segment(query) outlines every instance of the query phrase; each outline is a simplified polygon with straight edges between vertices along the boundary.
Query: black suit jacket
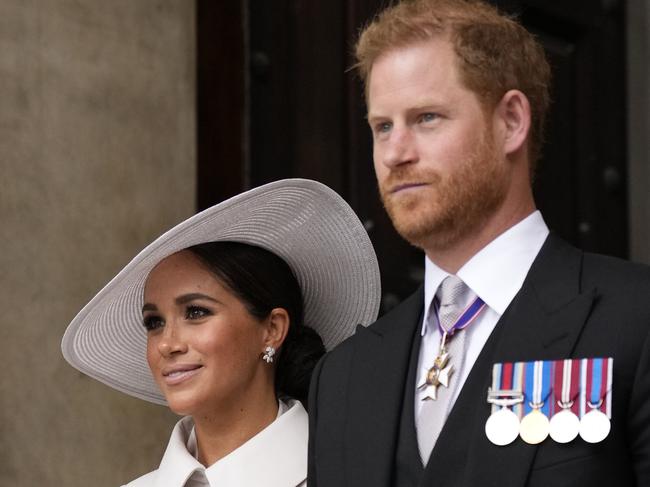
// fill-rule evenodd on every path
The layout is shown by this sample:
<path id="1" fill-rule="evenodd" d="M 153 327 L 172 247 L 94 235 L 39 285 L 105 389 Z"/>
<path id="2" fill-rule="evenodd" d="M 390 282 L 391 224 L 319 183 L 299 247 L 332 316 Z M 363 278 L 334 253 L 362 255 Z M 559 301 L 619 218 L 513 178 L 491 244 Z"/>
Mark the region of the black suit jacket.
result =
<path id="1" fill-rule="evenodd" d="M 551 234 L 539 253 L 521 289 L 498 323 L 474 365 L 432 452 L 423 484 L 439 487 L 480 486 L 518 487 L 605 486 L 650 486 L 650 347 L 648 336 L 650 328 L 650 268 L 612 258 L 583 253 Z M 310 397 L 310 462 L 308 483 L 310 487 L 389 487 L 391 480 L 400 416 L 405 392 L 405 384 L 412 338 L 421 321 L 424 291 L 420 290 L 368 328 L 359 327 L 356 334 L 323 358 L 314 372 Z M 559 444 L 549 439 L 536 446 L 526 444 L 520 439 L 505 447 L 494 446 L 485 437 L 484 426 L 491 411 L 485 397 L 491 380 L 492 364 L 497 362 L 543 360 L 588 357 L 613 357 L 612 430 L 602 443 L 589 444 L 578 438 L 568 444 Z"/>

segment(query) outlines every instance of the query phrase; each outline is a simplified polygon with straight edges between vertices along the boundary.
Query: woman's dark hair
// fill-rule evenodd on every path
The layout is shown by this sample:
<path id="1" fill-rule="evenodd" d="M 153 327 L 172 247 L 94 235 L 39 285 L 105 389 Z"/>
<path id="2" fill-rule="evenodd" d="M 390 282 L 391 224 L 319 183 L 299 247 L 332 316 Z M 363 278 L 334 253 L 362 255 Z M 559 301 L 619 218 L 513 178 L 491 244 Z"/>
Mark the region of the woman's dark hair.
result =
<path id="1" fill-rule="evenodd" d="M 238 242 L 211 242 L 194 246 L 187 249 L 200 259 L 210 271 L 242 301 L 250 314 L 260 320 L 266 318 L 274 308 L 284 308 L 290 317 L 290 326 L 277 360 L 275 383 L 276 393 L 293 397 L 305 403 L 307 397 L 311 374 L 317 362 L 325 352 L 322 340 L 318 333 L 303 323 L 303 301 L 300 287 L 292 271 L 285 261 L 273 253 L 262 248 Z"/>

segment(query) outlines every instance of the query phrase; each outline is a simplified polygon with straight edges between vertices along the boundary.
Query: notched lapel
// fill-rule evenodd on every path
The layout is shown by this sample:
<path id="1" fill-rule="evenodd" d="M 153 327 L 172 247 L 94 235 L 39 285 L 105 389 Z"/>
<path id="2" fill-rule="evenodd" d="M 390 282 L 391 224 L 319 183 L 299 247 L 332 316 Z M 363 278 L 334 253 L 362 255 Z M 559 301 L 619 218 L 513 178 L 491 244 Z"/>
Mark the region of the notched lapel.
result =
<path id="1" fill-rule="evenodd" d="M 595 289 L 581 289 L 580 279 L 583 253 L 554 236 L 550 235 L 532 266 L 522 288 L 498 324 L 503 329 L 496 349 L 495 362 L 560 359 L 569 357 L 598 295 Z"/>
<path id="2" fill-rule="evenodd" d="M 487 439 L 483 429 L 490 413 L 490 408 L 485 399 L 491 376 L 492 365 L 497 362 L 512 362 L 538 360 L 553 360 L 571 357 L 576 344 L 595 300 L 596 290 L 590 290 L 551 312 L 545 311 L 535 296 L 524 293 L 511 314 L 505 317 L 500 335 L 493 358 L 487 363 L 482 364 L 486 369 L 477 415 L 473 437 L 477 439 L 472 448 L 473 462 L 468 481 L 465 485 L 478 485 L 508 487 L 520 487 L 525 485 L 537 451 L 537 446 L 529 445 L 519 439 L 507 446 L 501 447 L 491 444 Z M 522 310 L 531 310 L 535 312 L 534 316 L 529 316 Z"/>
<path id="3" fill-rule="evenodd" d="M 358 330 L 351 373 L 346 433 L 347 462 L 346 466 L 349 485 L 371 485 L 375 487 L 389 487 L 394 459 L 401 409 L 413 335 L 421 321 L 423 293 L 422 287 L 404 302 L 369 328 Z"/>
<path id="4" fill-rule="evenodd" d="M 484 427 L 491 410 L 486 398 L 494 363 L 557 359 L 570 357 L 595 301 L 596 290 L 580 290 L 579 278 L 581 271 L 582 253 L 558 239 L 550 236 L 532 267 L 522 288 L 501 318 L 476 361 L 441 433 L 425 473 L 425 485 L 505 487 L 525 487 L 538 448 L 519 439 L 504 448 L 494 445 L 486 438 Z"/>
<path id="5" fill-rule="evenodd" d="M 558 358 L 565 358 L 571 355 L 575 347 L 576 342 L 598 297 L 598 291 L 594 288 L 577 296 L 574 300 L 556 310 L 547 314 L 547 326 L 543 327 L 538 330 L 540 337 L 540 342 L 547 353 L 556 353 Z"/>
<path id="6" fill-rule="evenodd" d="M 481 377 L 475 377 L 471 384 L 483 388 L 460 395 L 463 401 L 476 401 L 475 407 L 474 430 L 470 436 L 473 440 L 470 448 L 466 480 L 462 485 L 475 485 L 509 487 L 521 487 L 526 485 L 538 446 L 528 445 L 519 438 L 509 446 L 501 447 L 491 444 L 485 436 L 484 425 L 490 413 L 490 408 L 486 401 L 486 393 L 491 381 L 491 372 L 493 363 L 539 360 L 552 360 L 572 357 L 582 330 L 597 299 L 596 289 L 581 290 L 579 280 L 583 253 L 554 237 L 549 237 L 521 290 L 500 321 L 488 343 L 493 340 L 494 352 L 481 355 L 471 374 L 480 373 Z M 485 370 L 474 370 L 478 365 Z"/>
<path id="7" fill-rule="evenodd" d="M 512 362 L 538 360 L 562 359 L 570 357 L 580 334 L 596 299 L 597 291 L 593 289 L 573 297 L 573 299 L 555 309 L 549 309 L 544 307 L 535 290 L 529 287 L 523 289 L 512 305 L 511 312 L 505 314 L 499 325 L 502 329 L 501 338 L 497 346 L 494 362 Z"/>

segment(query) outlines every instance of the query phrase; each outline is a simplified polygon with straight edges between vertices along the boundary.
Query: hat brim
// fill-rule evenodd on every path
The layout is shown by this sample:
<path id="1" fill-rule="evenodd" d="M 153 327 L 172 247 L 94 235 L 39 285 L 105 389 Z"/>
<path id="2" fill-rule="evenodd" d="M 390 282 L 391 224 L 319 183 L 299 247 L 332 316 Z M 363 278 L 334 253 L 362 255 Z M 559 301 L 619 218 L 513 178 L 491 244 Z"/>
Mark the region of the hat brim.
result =
<path id="1" fill-rule="evenodd" d="M 157 404 L 167 404 L 152 376 L 146 361 L 146 332 L 142 323 L 143 286 L 149 273 L 164 258 L 193 245 L 216 241 L 236 241 L 262 247 L 283 258 L 292 269 L 301 287 L 304 301 L 305 324 L 319 332 L 327 351 L 352 334 L 357 324 L 367 325 L 376 319 L 380 300 L 379 270 L 375 253 L 367 233 L 355 213 L 339 195 L 326 186 L 315 181 L 300 179 L 288 179 L 275 182 L 247 191 L 199 213 L 172 228 L 145 248 L 82 309 L 69 325 L 62 340 L 62 352 L 67 362 L 82 372 L 122 392 Z"/>

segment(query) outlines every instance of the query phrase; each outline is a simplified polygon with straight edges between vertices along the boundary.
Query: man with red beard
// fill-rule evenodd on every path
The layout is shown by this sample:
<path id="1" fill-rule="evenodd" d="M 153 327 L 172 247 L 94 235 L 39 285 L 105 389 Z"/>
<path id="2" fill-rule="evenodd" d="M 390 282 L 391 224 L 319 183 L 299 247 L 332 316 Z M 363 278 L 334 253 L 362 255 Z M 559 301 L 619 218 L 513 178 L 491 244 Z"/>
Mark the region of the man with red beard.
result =
<path id="1" fill-rule="evenodd" d="M 425 283 L 416 293 L 367 329 L 360 327 L 356 334 L 323 358 L 314 373 L 310 398 L 310 487 L 371 486 L 423 486 L 650 485 L 650 306 L 650 271 L 645 267 L 581 252 L 550 233 L 534 203 L 531 181 L 542 144 L 550 71 L 542 48 L 521 25 L 478 0 L 405 0 L 381 12 L 362 33 L 356 47 L 357 67 L 365 84 L 368 118 L 374 141 L 374 164 L 382 201 L 398 233 L 425 252 Z"/>

